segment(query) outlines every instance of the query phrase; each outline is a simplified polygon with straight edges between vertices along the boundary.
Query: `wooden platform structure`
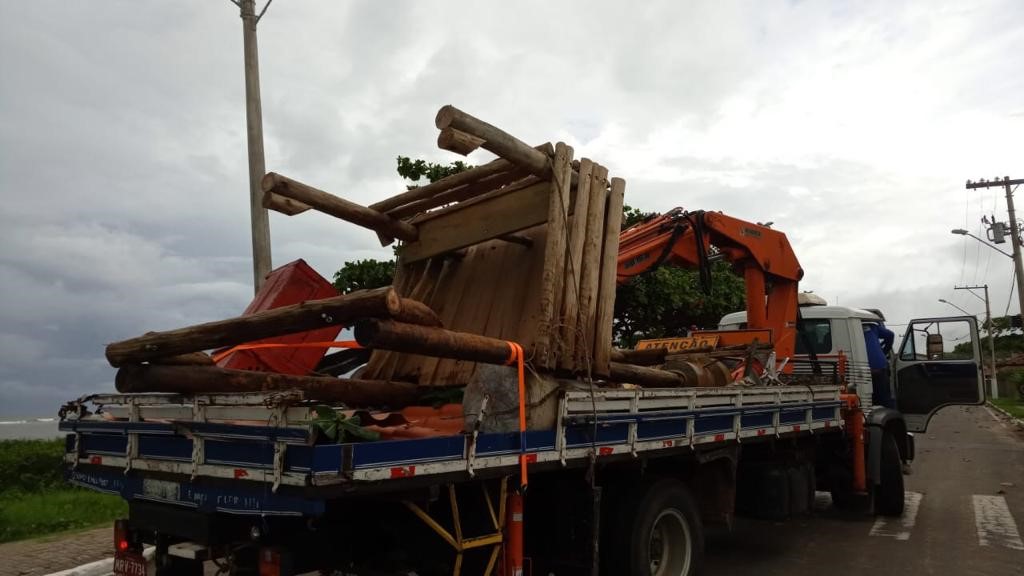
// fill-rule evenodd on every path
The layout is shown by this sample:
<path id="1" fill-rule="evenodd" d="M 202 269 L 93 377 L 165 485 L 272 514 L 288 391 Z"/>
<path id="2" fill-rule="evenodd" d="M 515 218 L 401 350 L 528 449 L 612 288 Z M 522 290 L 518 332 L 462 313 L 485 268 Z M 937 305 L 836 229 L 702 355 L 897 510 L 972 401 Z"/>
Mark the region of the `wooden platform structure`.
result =
<path id="1" fill-rule="evenodd" d="M 510 341 L 522 344 L 530 370 L 564 379 L 667 387 L 699 385 L 683 372 L 634 364 L 612 350 L 612 321 L 625 182 L 595 160 L 574 158 L 574 148 L 562 142 L 531 146 L 498 128 L 451 106 L 444 106 L 435 117 L 439 147 L 465 155 L 481 147 L 499 156 L 492 161 L 365 207 L 277 172 L 264 175 L 265 206 L 293 217 L 312 209 L 375 231 L 384 246 L 400 240 L 396 274 L 392 288 L 348 294 L 161 333 L 152 333 L 107 346 L 108 361 L 123 370 L 117 381 L 120 390 L 194 392 L 198 387 L 210 392 L 273 390 L 287 385 L 354 405 L 387 396 L 413 398 L 406 386 L 433 387 L 464 386 L 472 382 L 479 363 L 500 364 L 506 360 Z M 207 362 L 198 362 L 190 353 L 320 328 L 326 325 L 355 326 L 356 340 L 374 351 L 356 380 L 343 380 L 335 394 L 318 375 L 295 375 L 285 380 L 216 372 Z M 159 368 L 139 370 L 145 362 Z"/>

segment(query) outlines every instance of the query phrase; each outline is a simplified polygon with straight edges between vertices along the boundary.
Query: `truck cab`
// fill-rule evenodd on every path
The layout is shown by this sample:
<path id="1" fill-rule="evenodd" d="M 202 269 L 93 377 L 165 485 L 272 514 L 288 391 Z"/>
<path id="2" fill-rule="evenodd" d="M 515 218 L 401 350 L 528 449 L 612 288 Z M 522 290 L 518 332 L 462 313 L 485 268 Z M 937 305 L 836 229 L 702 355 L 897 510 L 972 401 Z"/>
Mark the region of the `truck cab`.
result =
<path id="1" fill-rule="evenodd" d="M 984 403 L 980 341 L 976 319 L 970 316 L 916 319 L 907 323 L 903 336 L 887 354 L 889 368 L 885 382 L 896 407 L 881 406 L 873 397 L 872 373 L 868 359 L 865 331 L 870 324 L 885 324 L 881 311 L 827 305 L 801 296 L 795 358 L 828 361 L 833 366 L 845 366 L 839 380 L 845 383 L 847 392 L 856 394 L 863 409 L 866 476 L 871 487 L 867 504 L 880 514 L 899 515 L 903 508 L 903 484 L 900 469 L 906 474 L 915 455 L 914 432 L 925 432 L 932 416 L 946 406 Z M 819 471 L 819 485 L 829 489 L 837 506 L 846 507 L 853 502 L 850 470 L 833 468 Z M 724 315 L 719 324 L 719 330 L 741 330 L 746 328 L 746 311 Z M 802 362 L 793 368 L 794 374 L 813 369 L 814 362 Z"/>
<path id="2" fill-rule="evenodd" d="M 976 318 L 967 316 L 917 319 L 907 324 L 903 336 L 888 354 L 890 395 L 896 400 L 896 409 L 906 422 L 908 432 L 924 432 L 932 415 L 945 406 L 982 403 L 984 399 L 980 341 Z M 884 325 L 885 319 L 880 311 L 809 303 L 817 301 L 802 294 L 796 344 L 795 358 L 808 359 L 813 355 L 816 359 L 835 362 L 841 355 L 845 357 L 845 372 L 843 376 L 849 392 L 856 393 L 867 414 L 885 409 L 873 399 L 872 380 L 864 334 L 866 327 L 872 324 Z M 719 330 L 746 329 L 746 311 L 726 314 L 719 322 Z M 794 368 L 796 372 L 812 369 L 810 364 L 804 363 Z"/>

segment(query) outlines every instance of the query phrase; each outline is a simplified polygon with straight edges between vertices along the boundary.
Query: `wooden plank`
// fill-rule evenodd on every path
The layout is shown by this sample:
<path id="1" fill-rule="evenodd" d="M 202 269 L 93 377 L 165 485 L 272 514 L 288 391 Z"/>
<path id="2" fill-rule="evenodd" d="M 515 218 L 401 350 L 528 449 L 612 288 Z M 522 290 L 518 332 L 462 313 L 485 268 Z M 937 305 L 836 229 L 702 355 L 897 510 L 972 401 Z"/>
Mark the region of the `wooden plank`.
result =
<path id="1" fill-rule="evenodd" d="M 542 182 L 512 194 L 502 194 L 491 199 L 465 208 L 448 212 L 441 216 L 418 222 L 419 239 L 400 247 L 401 259 L 409 263 L 469 246 L 507 234 L 520 231 L 543 222 L 547 219 L 550 184 Z"/>
<path id="2" fill-rule="evenodd" d="M 301 202 L 319 211 L 370 229 L 382 235 L 408 241 L 414 241 L 417 237 L 416 228 L 410 224 L 393 218 L 376 210 L 348 201 L 287 177 L 272 172 L 265 175 L 262 182 L 263 191 L 275 194 Z"/>
<path id="3" fill-rule="evenodd" d="M 551 173 L 551 164 L 548 156 L 531 147 L 524 142 L 496 127 L 470 115 L 450 105 L 446 105 L 439 110 L 435 119 L 435 125 L 440 131 L 450 127 L 476 137 L 482 140 L 482 147 L 542 178 L 547 178 Z"/>
<path id="4" fill-rule="evenodd" d="M 583 248 L 581 271 L 579 308 L 581 340 L 577 344 L 577 365 L 584 367 L 592 366 L 596 322 L 597 296 L 599 291 L 602 251 L 605 236 L 604 231 L 605 215 L 609 192 L 607 186 L 607 168 L 596 164 L 592 171 L 592 181 L 586 221 L 587 233 Z"/>
<path id="5" fill-rule="evenodd" d="M 540 318 L 533 357 L 536 364 L 544 368 L 553 368 L 558 352 L 558 330 L 562 289 L 562 275 L 564 271 L 567 241 L 566 234 L 567 214 L 569 203 L 569 191 L 573 149 L 560 141 L 556 146 L 552 184 L 547 203 L 547 233 L 543 272 L 541 278 L 540 307 Z"/>
<path id="6" fill-rule="evenodd" d="M 621 178 L 613 178 L 606 212 L 604 244 L 603 248 L 594 335 L 593 371 L 602 376 L 609 374 L 612 343 L 612 325 L 614 310 L 619 239 L 622 217 L 625 183 Z"/>
<path id="7" fill-rule="evenodd" d="M 587 232 L 587 216 L 591 190 L 593 162 L 585 158 L 580 161 L 578 182 L 571 217 L 568 222 L 569 236 L 566 263 L 563 278 L 563 295 L 561 337 L 563 344 L 559 359 L 559 367 L 565 370 L 574 370 L 577 366 L 575 355 L 576 343 L 579 336 L 579 301 L 582 277 L 581 271 L 583 250 Z"/>

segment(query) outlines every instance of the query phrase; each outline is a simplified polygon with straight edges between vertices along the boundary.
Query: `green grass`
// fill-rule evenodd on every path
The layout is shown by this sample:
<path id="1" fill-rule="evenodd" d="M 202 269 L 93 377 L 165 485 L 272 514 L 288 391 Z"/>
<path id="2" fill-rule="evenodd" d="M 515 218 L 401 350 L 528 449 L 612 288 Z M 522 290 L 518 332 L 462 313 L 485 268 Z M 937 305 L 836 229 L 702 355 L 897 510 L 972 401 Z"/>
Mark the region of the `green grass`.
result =
<path id="1" fill-rule="evenodd" d="M 127 506 L 121 498 L 71 486 L 64 481 L 62 465 L 64 440 L 2 440 L 0 444 L 0 542 L 4 542 L 104 524 L 127 514 Z"/>
<path id="2" fill-rule="evenodd" d="M 90 527 L 110 522 L 127 514 L 127 504 L 119 497 L 77 488 L 68 487 L 64 489 L 54 489 L 33 493 L 9 492 L 0 497 L 0 543 L 70 530 Z"/>
<path id="3" fill-rule="evenodd" d="M 1019 399 L 1011 398 L 998 398 L 1000 399 L 990 400 L 993 404 L 999 407 L 1018 418 L 1024 419 L 1024 402 Z"/>

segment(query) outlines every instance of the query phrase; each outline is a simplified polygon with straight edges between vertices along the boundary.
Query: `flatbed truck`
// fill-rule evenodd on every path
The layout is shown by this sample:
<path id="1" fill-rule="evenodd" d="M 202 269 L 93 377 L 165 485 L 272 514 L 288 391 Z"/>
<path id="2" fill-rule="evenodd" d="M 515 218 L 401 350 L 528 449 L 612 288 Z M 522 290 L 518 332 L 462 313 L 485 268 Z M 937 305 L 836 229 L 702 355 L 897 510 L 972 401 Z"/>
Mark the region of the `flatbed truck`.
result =
<path id="1" fill-rule="evenodd" d="M 736 513 L 778 520 L 810 511 L 816 490 L 830 490 L 837 505 L 896 515 L 902 513 L 903 469 L 914 457 L 912 432 L 925 430 L 929 418 L 943 406 L 983 402 L 979 339 L 974 317 L 912 320 L 896 355 L 895 397 L 900 411 L 871 406 L 870 390 L 857 375 L 860 347 L 814 359 L 817 384 L 786 385 L 792 374 L 768 374 L 762 383 L 713 387 L 564 390 L 558 395 L 556 424 L 552 429 L 505 433 L 458 432 L 447 435 L 368 442 L 331 442 L 318 438 L 316 405 L 297 392 L 226 394 L 98 394 L 70 402 L 62 408 L 60 429 L 66 433 L 66 472 L 71 483 L 126 498 L 130 516 L 114 525 L 118 574 L 202 574 L 204 561 L 213 561 L 224 574 L 286 575 L 313 571 L 358 575 L 407 574 L 580 574 L 686 576 L 701 570 L 705 526 L 731 526 Z M 155 546 L 155 565 L 148 568 L 140 553 L 143 545 Z M 860 311 L 835 319 L 836 331 Z M 508 562 L 513 550 L 522 550 L 521 565 Z"/>

